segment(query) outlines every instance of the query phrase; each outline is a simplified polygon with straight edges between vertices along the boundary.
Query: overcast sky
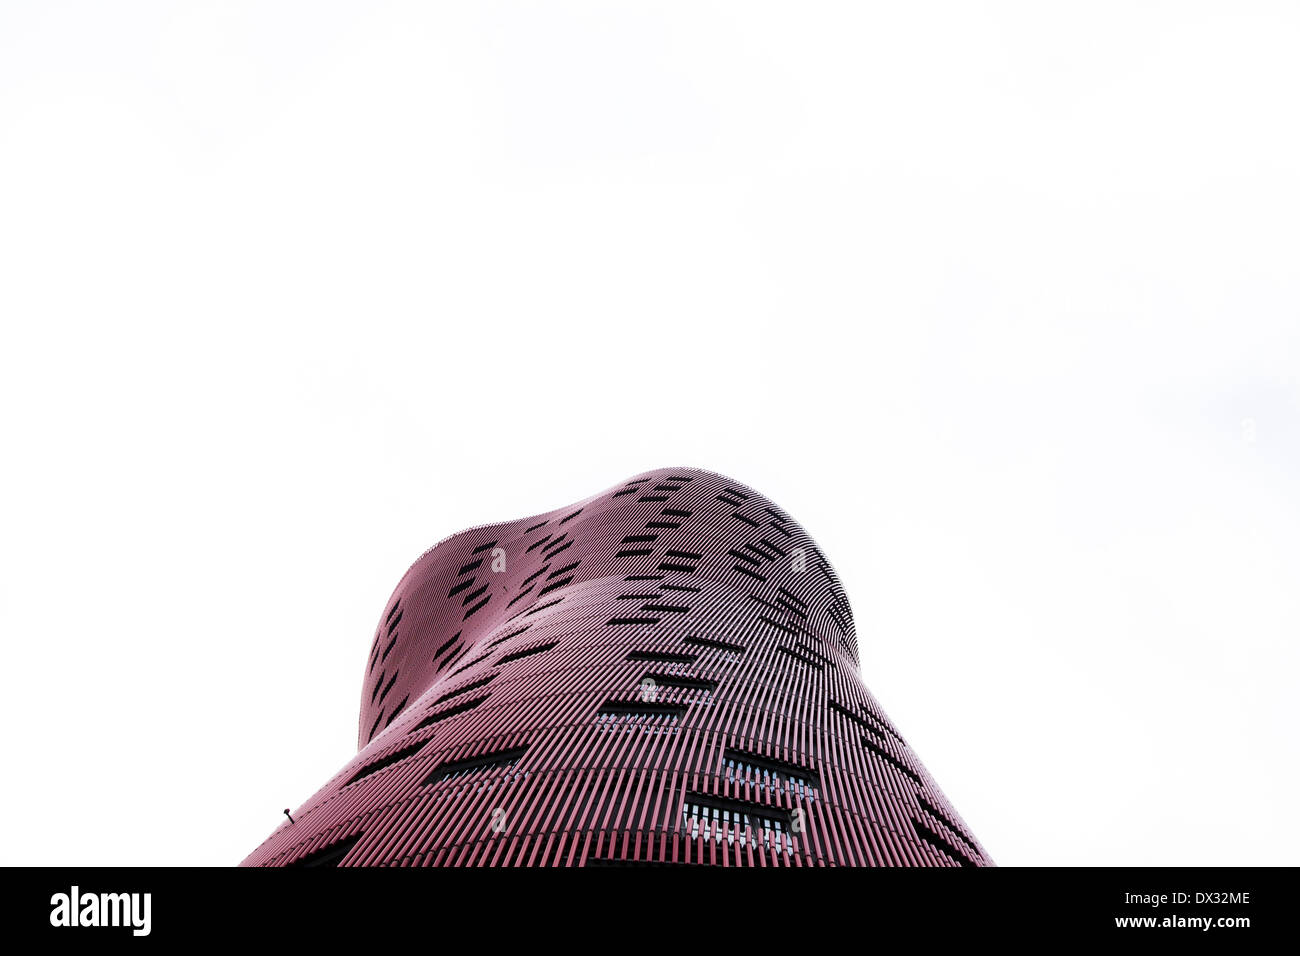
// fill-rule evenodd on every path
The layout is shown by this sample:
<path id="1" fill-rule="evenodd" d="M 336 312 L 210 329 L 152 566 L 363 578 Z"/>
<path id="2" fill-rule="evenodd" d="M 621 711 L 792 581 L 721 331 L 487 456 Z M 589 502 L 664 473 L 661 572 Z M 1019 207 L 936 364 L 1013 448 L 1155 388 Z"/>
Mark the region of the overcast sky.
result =
<path id="1" fill-rule="evenodd" d="M 1300 10 L 1290 3 L 326 3 L 7 3 L 0 7 L 0 629 L 4 642 L 5 864 L 235 864 L 354 753 L 361 678 L 374 628 L 400 575 L 425 548 L 458 529 L 557 508 L 657 466 L 705 466 L 760 489 L 809 529 L 837 568 L 856 611 L 864 680 L 998 863 L 1023 864 L 1291 864 L 1297 859 L 1300 415 Z"/>

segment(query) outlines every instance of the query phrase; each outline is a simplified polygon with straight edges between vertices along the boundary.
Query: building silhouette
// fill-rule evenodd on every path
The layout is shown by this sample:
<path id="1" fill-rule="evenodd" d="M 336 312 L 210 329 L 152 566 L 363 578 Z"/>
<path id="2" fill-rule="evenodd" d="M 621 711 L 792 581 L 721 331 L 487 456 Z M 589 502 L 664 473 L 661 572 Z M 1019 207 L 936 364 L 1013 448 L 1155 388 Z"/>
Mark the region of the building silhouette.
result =
<path id="1" fill-rule="evenodd" d="M 691 468 L 649 472 L 549 515 L 464 530 L 431 548 L 407 571 L 383 611 L 364 669 L 357 755 L 244 861 L 244 865 L 594 866 L 693 864 L 743 866 L 992 866 L 992 862 L 857 675 L 858 650 L 851 611 L 835 572 L 804 529 L 759 493 L 720 475 Z"/>

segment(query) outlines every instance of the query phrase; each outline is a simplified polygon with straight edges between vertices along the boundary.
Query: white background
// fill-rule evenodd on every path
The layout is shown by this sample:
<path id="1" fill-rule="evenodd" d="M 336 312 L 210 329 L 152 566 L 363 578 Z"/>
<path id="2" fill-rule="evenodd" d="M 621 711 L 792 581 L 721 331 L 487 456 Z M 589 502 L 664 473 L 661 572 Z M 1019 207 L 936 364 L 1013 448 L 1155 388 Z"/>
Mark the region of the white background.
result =
<path id="1" fill-rule="evenodd" d="M 372 3 L 9 3 L 0 6 L 0 632 L 3 638 L 3 863 L 235 864 L 354 752 L 360 682 L 373 630 L 400 575 L 427 546 L 462 527 L 553 509 L 660 465 L 709 467 L 760 489 L 807 527 L 837 566 L 857 614 L 865 680 L 999 864 L 1282 864 L 1296 861 L 1300 406 L 1300 123 L 1300 13 L 1289 3 Z"/>

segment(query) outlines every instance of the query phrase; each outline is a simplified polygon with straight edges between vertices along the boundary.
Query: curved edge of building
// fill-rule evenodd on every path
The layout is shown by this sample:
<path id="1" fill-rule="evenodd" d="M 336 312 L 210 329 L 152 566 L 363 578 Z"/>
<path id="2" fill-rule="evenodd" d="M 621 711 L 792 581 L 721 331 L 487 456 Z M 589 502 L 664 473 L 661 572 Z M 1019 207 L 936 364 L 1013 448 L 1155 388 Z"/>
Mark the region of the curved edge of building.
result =
<path id="1" fill-rule="evenodd" d="M 472 528 L 440 541 L 409 568 L 382 612 L 365 666 L 356 756 L 243 861 L 243 865 L 921 865 L 993 865 L 991 860 L 860 679 L 852 611 L 834 570 L 802 527 L 755 490 L 711 471 L 682 467 L 647 472 L 572 505 L 533 517 Z"/>

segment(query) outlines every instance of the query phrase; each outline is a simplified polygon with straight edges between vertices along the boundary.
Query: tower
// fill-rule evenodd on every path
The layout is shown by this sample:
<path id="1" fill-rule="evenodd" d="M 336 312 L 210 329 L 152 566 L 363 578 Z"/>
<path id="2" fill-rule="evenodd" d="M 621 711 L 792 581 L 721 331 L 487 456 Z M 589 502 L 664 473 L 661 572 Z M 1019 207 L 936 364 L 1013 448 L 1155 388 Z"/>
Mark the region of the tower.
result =
<path id="1" fill-rule="evenodd" d="M 243 862 L 248 865 L 598 866 L 692 864 L 743 866 L 898 865 L 993 865 L 859 677 L 852 612 L 833 569 L 801 526 L 757 492 L 720 475 L 696 469 L 656 470 L 550 514 L 467 530 L 439 542 L 408 569 L 382 613 L 364 671 L 357 755 Z"/>

